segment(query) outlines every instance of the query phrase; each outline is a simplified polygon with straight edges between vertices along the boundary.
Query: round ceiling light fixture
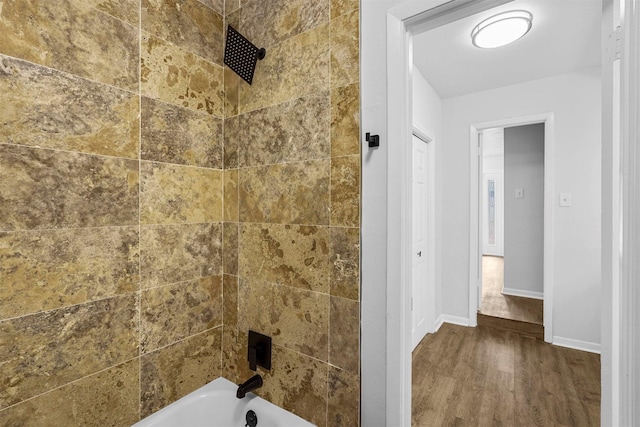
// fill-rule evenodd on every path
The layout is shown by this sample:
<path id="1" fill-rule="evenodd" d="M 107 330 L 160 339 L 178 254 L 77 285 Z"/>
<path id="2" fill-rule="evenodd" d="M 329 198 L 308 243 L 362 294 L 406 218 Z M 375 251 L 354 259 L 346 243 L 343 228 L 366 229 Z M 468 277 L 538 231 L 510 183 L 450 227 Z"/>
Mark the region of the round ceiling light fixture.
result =
<path id="1" fill-rule="evenodd" d="M 480 48 L 497 48 L 511 43 L 519 39 L 529 32 L 532 26 L 532 13 L 522 10 L 515 10 L 497 14 L 479 23 L 472 31 L 471 36 L 473 45 Z"/>

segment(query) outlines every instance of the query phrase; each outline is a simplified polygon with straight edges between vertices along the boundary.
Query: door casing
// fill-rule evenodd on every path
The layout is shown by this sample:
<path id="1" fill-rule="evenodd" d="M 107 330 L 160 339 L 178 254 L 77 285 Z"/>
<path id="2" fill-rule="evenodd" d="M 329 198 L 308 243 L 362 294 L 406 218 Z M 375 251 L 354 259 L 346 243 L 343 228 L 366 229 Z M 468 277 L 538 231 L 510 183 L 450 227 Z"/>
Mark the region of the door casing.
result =
<path id="1" fill-rule="evenodd" d="M 519 126 L 540 123 L 544 123 L 544 220 L 543 291 L 544 295 L 543 314 L 544 336 L 545 341 L 551 343 L 553 338 L 553 272 L 554 242 L 553 237 L 554 211 L 554 148 L 555 144 L 554 131 L 554 113 L 545 113 L 528 116 L 508 118 L 500 120 L 471 124 L 470 129 L 470 155 L 469 159 L 470 171 L 470 207 L 469 292 L 469 326 L 477 326 L 477 315 L 479 295 L 482 277 L 482 240 L 480 234 L 481 230 L 482 204 L 478 194 L 481 180 L 481 153 L 479 145 L 479 136 L 484 129 Z"/>

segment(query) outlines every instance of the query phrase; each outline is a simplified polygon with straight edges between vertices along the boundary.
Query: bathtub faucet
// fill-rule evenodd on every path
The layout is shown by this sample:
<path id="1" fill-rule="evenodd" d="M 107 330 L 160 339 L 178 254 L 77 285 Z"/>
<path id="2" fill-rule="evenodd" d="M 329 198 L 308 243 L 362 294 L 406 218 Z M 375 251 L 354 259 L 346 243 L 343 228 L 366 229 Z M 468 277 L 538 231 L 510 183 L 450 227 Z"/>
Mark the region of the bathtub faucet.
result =
<path id="1" fill-rule="evenodd" d="M 237 390 L 236 397 L 240 399 L 244 398 L 247 393 L 259 388 L 263 385 L 263 379 L 258 373 L 245 382 L 239 385 Z"/>

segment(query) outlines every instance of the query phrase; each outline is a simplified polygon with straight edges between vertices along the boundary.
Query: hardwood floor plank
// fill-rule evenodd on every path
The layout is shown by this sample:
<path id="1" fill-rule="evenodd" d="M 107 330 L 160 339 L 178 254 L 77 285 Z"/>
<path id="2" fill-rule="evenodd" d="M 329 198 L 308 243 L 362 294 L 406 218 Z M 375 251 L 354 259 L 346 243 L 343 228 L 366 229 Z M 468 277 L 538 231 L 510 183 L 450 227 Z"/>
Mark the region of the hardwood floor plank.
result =
<path id="1" fill-rule="evenodd" d="M 515 421 L 515 406 L 514 383 L 514 376 L 512 372 L 507 372 L 493 367 L 488 370 L 486 380 L 486 386 L 484 391 L 477 426 L 510 427 L 517 425 Z"/>
<path id="2" fill-rule="evenodd" d="M 542 381 L 541 365 L 539 362 L 539 356 L 536 347 L 536 340 L 529 337 L 521 336 L 517 338 L 515 353 L 515 393 L 516 419 L 524 425 L 531 426 L 547 426 L 552 425 L 550 419 L 549 412 L 546 403 L 545 394 Z"/>
<path id="3" fill-rule="evenodd" d="M 456 382 L 453 378 L 439 375 L 435 375 L 424 385 L 428 387 L 421 392 L 414 393 L 412 397 L 412 427 L 428 427 L 444 425 L 448 415 L 446 411 L 448 402 L 453 394 Z"/>

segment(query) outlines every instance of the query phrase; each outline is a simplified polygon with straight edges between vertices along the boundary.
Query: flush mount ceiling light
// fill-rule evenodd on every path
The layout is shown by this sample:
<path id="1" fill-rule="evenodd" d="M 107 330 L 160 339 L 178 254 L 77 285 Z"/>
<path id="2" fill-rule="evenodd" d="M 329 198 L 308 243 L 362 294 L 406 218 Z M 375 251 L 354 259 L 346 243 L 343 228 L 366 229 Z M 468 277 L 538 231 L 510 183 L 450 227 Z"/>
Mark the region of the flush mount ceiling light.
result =
<path id="1" fill-rule="evenodd" d="M 495 48 L 509 44 L 521 38 L 531 29 L 532 23 L 532 13 L 522 10 L 517 10 L 500 13 L 484 20 L 475 27 L 471 34 L 472 42 L 476 47 L 483 48 Z"/>

